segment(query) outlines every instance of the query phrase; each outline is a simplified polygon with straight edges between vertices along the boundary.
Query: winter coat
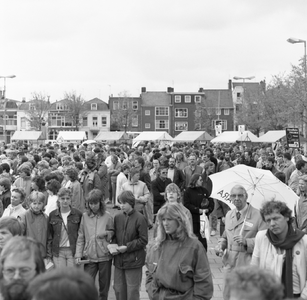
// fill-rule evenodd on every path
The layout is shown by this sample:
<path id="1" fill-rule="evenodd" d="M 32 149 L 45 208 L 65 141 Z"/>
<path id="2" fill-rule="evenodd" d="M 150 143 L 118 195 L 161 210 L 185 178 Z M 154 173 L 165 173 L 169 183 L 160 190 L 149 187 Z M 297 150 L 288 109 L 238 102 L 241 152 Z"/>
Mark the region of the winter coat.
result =
<path id="1" fill-rule="evenodd" d="M 133 209 L 130 213 L 120 213 L 115 216 L 114 221 L 115 235 L 112 243 L 117 243 L 119 247 L 123 245 L 127 246 L 127 250 L 125 253 L 121 253 L 114 256 L 114 266 L 120 269 L 131 269 L 138 268 L 142 267 L 145 263 L 145 248 L 148 242 L 148 236 L 147 223 L 146 218 L 142 214 L 138 212 Z"/>
<path id="2" fill-rule="evenodd" d="M 195 238 L 187 238 L 183 241 L 166 239 L 157 250 L 153 246 L 148 248 L 146 259 L 146 290 L 151 300 L 158 300 L 162 299 L 169 300 L 190 300 L 199 299 L 208 300 L 212 298 L 213 292 L 213 282 L 210 267 L 205 249 L 199 241 Z"/>

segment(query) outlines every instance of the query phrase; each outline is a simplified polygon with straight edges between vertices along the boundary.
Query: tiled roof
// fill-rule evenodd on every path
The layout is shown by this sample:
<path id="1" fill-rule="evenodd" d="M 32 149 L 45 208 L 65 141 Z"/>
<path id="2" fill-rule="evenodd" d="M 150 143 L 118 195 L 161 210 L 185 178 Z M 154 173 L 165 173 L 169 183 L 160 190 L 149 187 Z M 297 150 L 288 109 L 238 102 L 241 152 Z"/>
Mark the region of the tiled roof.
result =
<path id="1" fill-rule="evenodd" d="M 208 107 L 212 107 L 229 108 L 233 108 L 233 102 L 232 95 L 232 91 L 227 89 L 215 90 L 209 90 L 205 89 L 204 91 L 205 95 L 205 100 Z"/>
<path id="2" fill-rule="evenodd" d="M 84 103 L 84 109 L 87 110 L 91 110 L 91 104 L 93 103 L 97 103 L 97 109 L 98 111 L 102 111 L 109 110 L 109 107 L 107 103 L 102 100 L 98 98 L 94 98 L 94 99 L 87 101 Z"/>
<path id="3" fill-rule="evenodd" d="M 141 94 L 142 102 L 142 106 L 167 106 L 171 105 L 171 96 L 169 93 L 165 92 L 146 92 Z"/>

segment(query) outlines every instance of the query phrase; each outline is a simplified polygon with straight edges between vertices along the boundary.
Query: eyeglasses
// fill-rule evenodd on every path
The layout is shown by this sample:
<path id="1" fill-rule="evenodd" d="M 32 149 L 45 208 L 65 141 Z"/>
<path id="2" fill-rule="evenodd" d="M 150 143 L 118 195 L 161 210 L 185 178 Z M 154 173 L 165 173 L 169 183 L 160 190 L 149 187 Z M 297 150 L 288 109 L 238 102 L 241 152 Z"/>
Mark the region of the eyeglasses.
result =
<path id="1" fill-rule="evenodd" d="M 161 174 L 167 174 L 167 172 L 161 172 Z"/>
<path id="2" fill-rule="evenodd" d="M 243 198 L 245 194 L 231 194 L 230 197 L 233 198 L 237 198 L 235 197 L 242 198 Z"/>
<path id="3" fill-rule="evenodd" d="M 11 268 L 3 269 L 3 274 L 10 278 L 13 278 L 15 275 L 18 270 L 18 272 L 19 276 L 23 278 L 27 277 L 33 270 L 34 269 L 26 267 L 24 268 L 18 268 L 20 269 Z"/>

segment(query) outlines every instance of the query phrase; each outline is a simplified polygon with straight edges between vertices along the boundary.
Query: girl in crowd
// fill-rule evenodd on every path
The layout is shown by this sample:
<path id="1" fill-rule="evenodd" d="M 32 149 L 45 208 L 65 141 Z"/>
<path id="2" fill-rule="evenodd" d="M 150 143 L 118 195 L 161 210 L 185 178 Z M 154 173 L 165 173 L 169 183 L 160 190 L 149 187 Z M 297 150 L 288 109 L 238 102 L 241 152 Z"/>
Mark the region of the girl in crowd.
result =
<path id="1" fill-rule="evenodd" d="M 81 258 L 89 259 L 91 263 L 85 264 L 84 269 L 87 272 L 95 279 L 98 271 L 99 273 L 99 288 L 100 300 L 107 300 L 111 277 L 111 273 L 112 257 L 107 247 L 111 240 L 114 234 L 114 225 L 112 216 L 106 211 L 106 205 L 103 199 L 103 193 L 99 189 L 94 189 L 89 194 L 87 198 L 87 212 L 83 213 L 78 235 L 77 245 L 75 257 L 76 259 L 76 264 L 80 264 Z"/>
<path id="2" fill-rule="evenodd" d="M 24 231 L 25 235 L 31 237 L 36 240 L 39 244 L 41 253 L 43 258 L 47 257 L 46 256 L 47 236 L 48 220 L 48 216 L 43 212 L 45 205 L 45 196 L 42 192 L 34 191 L 29 195 L 29 202 L 30 208 L 26 212 L 21 218 L 24 227 Z"/>
<path id="3" fill-rule="evenodd" d="M 193 223 L 193 232 L 203 244 L 207 251 L 207 243 L 206 238 L 202 237 L 200 233 L 200 217 L 204 212 L 208 216 L 213 211 L 214 207 L 214 202 L 212 198 L 209 198 L 209 194 L 207 190 L 202 186 L 203 182 L 202 176 L 199 174 L 193 174 L 190 180 L 189 186 L 184 194 L 184 204 L 190 211 L 192 215 Z"/>
<path id="4" fill-rule="evenodd" d="M 71 189 L 61 188 L 58 193 L 58 209 L 51 212 L 49 216 L 48 233 L 48 257 L 53 258 L 53 262 L 57 268 L 58 267 L 74 266 L 75 262 L 74 257 L 76 248 L 76 244 L 78 236 L 78 232 L 82 216 L 82 213 L 78 210 L 71 207 L 72 199 L 71 200 L 72 194 L 70 190 Z"/>
<path id="5" fill-rule="evenodd" d="M 200 299 L 207 300 L 211 299 L 213 292 L 213 283 L 209 264 L 205 250 L 201 244 L 193 234 L 191 228 L 190 223 L 185 213 L 180 204 L 175 204 L 167 203 L 159 210 L 157 215 L 158 223 L 158 229 L 157 236 L 153 245 L 147 250 L 146 265 L 148 270 L 146 273 L 146 289 L 150 299 L 163 299 L 168 300 L 172 299 L 181 300 L 187 300 Z"/>

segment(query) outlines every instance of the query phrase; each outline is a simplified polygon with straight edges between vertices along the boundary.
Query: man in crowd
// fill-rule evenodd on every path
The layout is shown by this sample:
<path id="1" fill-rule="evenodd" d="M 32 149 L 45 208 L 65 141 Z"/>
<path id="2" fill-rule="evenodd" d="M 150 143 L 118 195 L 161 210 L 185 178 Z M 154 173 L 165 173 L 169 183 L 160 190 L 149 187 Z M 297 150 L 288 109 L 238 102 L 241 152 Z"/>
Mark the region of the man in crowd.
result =
<path id="1" fill-rule="evenodd" d="M 183 172 L 185 176 L 185 188 L 189 186 L 190 180 L 193 174 L 202 174 L 203 170 L 200 166 L 196 165 L 197 158 L 195 154 L 193 153 L 191 153 L 188 159 L 188 166 L 185 167 L 183 171 Z"/>
<path id="2" fill-rule="evenodd" d="M 251 151 L 247 151 L 244 153 L 244 157 L 243 164 L 244 164 L 251 167 L 256 167 L 256 163 L 252 157 L 252 153 Z"/>
<path id="3" fill-rule="evenodd" d="M 171 157 L 169 160 L 168 165 L 168 171 L 167 178 L 168 178 L 179 187 L 181 191 L 183 191 L 185 183 L 185 179 L 182 171 L 175 166 L 175 158 Z"/>
<path id="4" fill-rule="evenodd" d="M 286 179 L 286 184 L 288 184 L 288 182 L 292 173 L 296 168 L 294 164 L 291 160 L 291 156 L 289 152 L 285 152 L 283 155 L 284 164 L 284 168 L 283 171 L 285 174 Z"/>
<path id="5" fill-rule="evenodd" d="M 152 182 L 152 188 L 154 204 L 154 213 L 155 215 L 165 202 L 164 193 L 165 195 L 165 189 L 168 184 L 172 183 L 172 182 L 168 177 L 167 179 L 168 168 L 165 166 L 160 166 L 158 170 L 158 177 L 154 180 Z"/>
<path id="6" fill-rule="evenodd" d="M 290 177 L 288 182 L 288 186 L 295 192 L 297 192 L 298 188 L 299 178 L 305 174 L 306 174 L 307 170 L 307 162 L 306 162 L 303 160 L 298 160 L 296 164 L 296 170 L 293 171 Z"/>
<path id="7" fill-rule="evenodd" d="M 1 275 L 0 288 L 1 294 L 4 300 L 22 300 L 27 299 L 25 292 L 29 283 L 37 276 L 45 271 L 45 265 L 37 242 L 30 238 L 19 236 L 13 236 L 4 247 L 1 253 Z"/>
<path id="8" fill-rule="evenodd" d="M 140 173 L 140 181 L 144 182 L 146 185 L 149 191 L 151 191 L 151 182 L 150 175 L 146 172 L 144 170 L 145 160 L 140 156 L 139 156 L 135 158 L 134 163 L 134 167 L 138 169 Z"/>
<path id="9" fill-rule="evenodd" d="M 244 187 L 236 184 L 231 190 L 230 198 L 236 209 L 231 210 L 226 214 L 225 223 L 225 230 L 223 236 L 219 239 L 218 244 L 215 249 L 217 255 L 222 256 L 225 269 L 231 270 L 235 267 L 248 265 L 250 262 L 254 247 L 254 242 L 257 232 L 266 228 L 266 224 L 262 219 L 259 210 L 258 210 L 247 203 L 248 195 Z"/>

